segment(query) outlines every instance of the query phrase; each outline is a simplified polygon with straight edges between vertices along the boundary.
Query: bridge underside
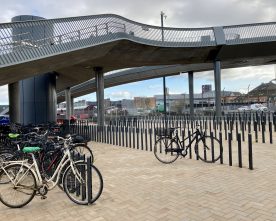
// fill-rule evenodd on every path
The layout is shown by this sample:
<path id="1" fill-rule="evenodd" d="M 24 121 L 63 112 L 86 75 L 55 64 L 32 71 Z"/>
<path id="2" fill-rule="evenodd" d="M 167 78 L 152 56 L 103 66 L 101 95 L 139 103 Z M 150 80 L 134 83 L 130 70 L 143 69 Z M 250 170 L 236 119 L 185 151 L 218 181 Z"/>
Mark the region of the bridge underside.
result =
<path id="1" fill-rule="evenodd" d="M 74 51 L 23 63 L 12 66 L 0 68 L 0 85 L 12 83 L 38 74 L 52 71 L 56 72 L 58 76 L 57 85 L 57 91 L 62 91 L 67 88 L 84 82 L 94 77 L 93 67 L 104 67 L 104 72 L 131 67 L 180 64 L 183 65 L 183 72 L 190 71 L 196 71 L 194 72 L 209 70 L 213 70 L 213 61 L 217 59 L 221 60 L 222 68 L 231 68 L 255 65 L 263 65 L 276 63 L 276 42 L 269 42 L 249 44 L 230 45 L 218 46 L 187 48 L 158 47 L 141 44 L 128 40 L 118 40 L 115 41 L 86 48 Z"/>

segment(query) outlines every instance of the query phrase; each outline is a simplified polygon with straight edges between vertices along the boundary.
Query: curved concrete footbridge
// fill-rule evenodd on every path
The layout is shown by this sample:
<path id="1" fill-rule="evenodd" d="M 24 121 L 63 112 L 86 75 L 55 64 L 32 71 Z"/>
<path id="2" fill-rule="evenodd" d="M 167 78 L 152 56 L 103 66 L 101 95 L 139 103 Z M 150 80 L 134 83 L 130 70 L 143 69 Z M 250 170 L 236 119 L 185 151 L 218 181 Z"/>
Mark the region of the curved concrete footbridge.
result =
<path id="1" fill-rule="evenodd" d="M 214 70 L 216 95 L 216 107 L 217 115 L 221 114 L 220 83 L 221 68 L 230 68 L 257 65 L 274 64 L 276 60 L 276 23 L 265 23 L 229 26 L 200 28 L 161 28 L 140 23 L 112 14 L 53 19 L 45 19 L 34 16 L 17 16 L 9 23 L 0 24 L 0 85 L 9 84 L 10 110 L 13 121 L 24 123 L 39 123 L 54 120 L 56 116 L 55 112 L 57 99 L 56 92 L 66 91 L 66 99 L 70 105 L 70 88 L 75 87 L 72 96 L 79 96 L 97 90 L 99 124 L 103 124 L 104 120 L 103 96 L 104 84 L 112 86 L 135 81 L 185 72 L 189 72 L 190 94 L 193 87 L 193 73 L 208 70 Z M 117 73 L 104 76 L 107 72 L 127 68 L 133 68 Z M 95 86 L 90 89 L 91 81 Z M 82 83 L 89 80 L 90 83 Z"/>

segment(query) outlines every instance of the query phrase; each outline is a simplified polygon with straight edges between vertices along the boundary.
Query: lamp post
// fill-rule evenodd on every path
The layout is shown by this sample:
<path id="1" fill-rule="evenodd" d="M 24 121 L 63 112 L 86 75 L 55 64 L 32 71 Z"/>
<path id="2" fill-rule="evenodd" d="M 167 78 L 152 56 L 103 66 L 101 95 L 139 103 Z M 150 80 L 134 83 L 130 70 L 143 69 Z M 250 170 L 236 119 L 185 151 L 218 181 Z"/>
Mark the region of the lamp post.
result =
<path id="1" fill-rule="evenodd" d="M 166 79 L 164 75 L 163 78 L 163 88 L 164 104 L 164 109 L 165 121 L 167 118 L 166 102 Z M 162 10 L 161 13 L 161 32 L 162 42 L 164 42 L 164 17 L 166 18 L 166 16 L 164 12 Z"/>
<path id="2" fill-rule="evenodd" d="M 160 14 L 161 16 L 161 31 L 162 43 L 164 40 L 164 16 L 166 20 L 166 16 L 167 17 L 163 11 L 162 10 Z"/>

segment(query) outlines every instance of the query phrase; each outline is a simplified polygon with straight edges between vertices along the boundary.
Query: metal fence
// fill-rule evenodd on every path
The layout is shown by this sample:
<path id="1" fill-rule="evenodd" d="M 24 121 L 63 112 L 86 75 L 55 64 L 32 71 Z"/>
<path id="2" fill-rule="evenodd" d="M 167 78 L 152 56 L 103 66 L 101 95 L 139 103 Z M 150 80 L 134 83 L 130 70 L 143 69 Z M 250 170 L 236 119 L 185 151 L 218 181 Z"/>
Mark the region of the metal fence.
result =
<path id="1" fill-rule="evenodd" d="M 218 119 L 216 118 L 197 116 L 191 119 L 189 115 L 181 116 L 174 116 L 170 117 L 165 121 L 163 117 L 126 118 L 110 121 L 108 125 L 101 127 L 91 124 L 87 121 L 80 121 L 71 126 L 71 132 L 80 134 L 89 140 L 140 150 L 149 151 L 153 151 L 155 143 L 158 138 L 156 132 L 158 128 L 177 127 L 178 132 L 183 138 L 194 132 L 198 127 L 208 135 L 218 138 L 223 144 L 223 154 L 220 160 L 220 164 L 236 165 L 240 167 L 244 167 L 246 161 L 249 169 L 253 169 L 253 147 L 252 143 L 267 143 L 272 144 L 276 142 L 276 113 L 233 113 Z M 188 157 L 196 159 L 194 151 L 190 151 Z"/>

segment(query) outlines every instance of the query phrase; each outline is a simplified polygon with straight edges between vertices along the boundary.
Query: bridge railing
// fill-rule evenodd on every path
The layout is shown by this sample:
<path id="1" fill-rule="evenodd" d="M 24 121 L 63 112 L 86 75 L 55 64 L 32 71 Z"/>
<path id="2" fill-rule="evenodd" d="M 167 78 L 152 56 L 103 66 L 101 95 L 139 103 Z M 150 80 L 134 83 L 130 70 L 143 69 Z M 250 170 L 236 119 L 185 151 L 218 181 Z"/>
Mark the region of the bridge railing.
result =
<path id="1" fill-rule="evenodd" d="M 251 24 L 243 25 L 227 26 L 223 27 L 224 33 L 225 33 L 226 43 L 231 45 L 236 44 L 256 43 L 261 42 L 275 41 L 276 39 L 276 25 L 275 21 L 270 23 L 265 23 Z"/>
<path id="2" fill-rule="evenodd" d="M 0 24 L 0 66 L 7 66 L 13 63 L 19 63 L 40 58 L 41 57 L 49 56 L 60 53 L 64 53 L 81 48 L 95 45 L 118 39 L 127 39 L 141 43 L 155 46 L 174 47 L 197 47 L 212 46 L 216 45 L 214 34 L 212 28 L 199 28 L 195 29 L 187 28 L 163 28 L 163 33 L 161 27 L 147 25 L 132 21 L 116 15 L 107 14 L 105 15 L 100 15 L 55 19 L 29 21 Z"/>
<path id="3" fill-rule="evenodd" d="M 126 39 L 140 43 L 154 46 L 167 47 L 201 47 L 216 46 L 216 41 L 214 33 L 214 28 L 210 27 L 206 28 L 163 28 L 144 24 L 129 20 L 120 16 L 111 14 L 98 15 L 77 17 L 55 19 L 27 21 L 0 24 L 0 67 L 8 66 L 13 64 L 25 62 L 66 52 L 121 39 Z M 223 30 L 227 44 L 258 43 L 256 42 L 276 41 L 276 23 L 262 23 L 258 24 L 229 26 L 224 26 Z"/>

